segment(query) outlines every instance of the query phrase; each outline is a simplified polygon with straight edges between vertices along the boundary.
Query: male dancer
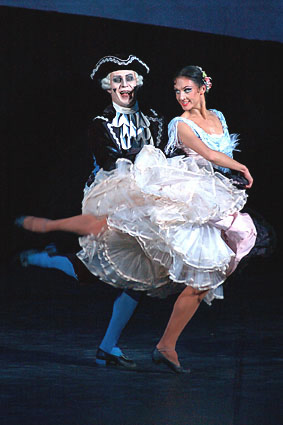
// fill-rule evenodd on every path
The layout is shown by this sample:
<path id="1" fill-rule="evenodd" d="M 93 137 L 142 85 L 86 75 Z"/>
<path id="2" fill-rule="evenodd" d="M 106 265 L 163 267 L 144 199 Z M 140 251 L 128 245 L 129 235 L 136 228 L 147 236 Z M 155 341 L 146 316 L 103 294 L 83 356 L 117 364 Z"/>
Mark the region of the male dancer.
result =
<path id="1" fill-rule="evenodd" d="M 110 94 L 112 103 L 104 110 L 102 114 L 93 118 L 89 133 L 89 140 L 93 154 L 94 168 L 85 187 L 86 192 L 94 180 L 97 172 L 100 168 L 108 171 L 115 168 L 115 163 L 118 158 L 126 158 L 133 161 L 144 145 L 151 144 L 161 149 L 166 145 L 166 130 L 163 119 L 152 109 L 141 111 L 137 99 L 138 90 L 143 85 L 143 77 L 149 73 L 149 67 L 140 59 L 132 54 L 124 59 L 120 56 L 106 56 L 99 60 L 92 72 L 91 77 L 99 80 L 102 88 Z M 124 328 L 130 319 L 138 303 L 140 296 L 139 291 L 126 290 L 119 294 L 114 303 L 112 316 L 105 335 L 98 349 L 96 356 L 96 363 L 105 365 L 112 364 L 132 369 L 136 366 L 134 361 L 125 356 L 117 346 L 119 338 Z M 76 255 L 60 256 L 55 253 L 26 251 L 21 254 L 20 258 L 23 266 L 32 265 L 58 269 L 80 281 L 94 281 L 94 277 Z"/>

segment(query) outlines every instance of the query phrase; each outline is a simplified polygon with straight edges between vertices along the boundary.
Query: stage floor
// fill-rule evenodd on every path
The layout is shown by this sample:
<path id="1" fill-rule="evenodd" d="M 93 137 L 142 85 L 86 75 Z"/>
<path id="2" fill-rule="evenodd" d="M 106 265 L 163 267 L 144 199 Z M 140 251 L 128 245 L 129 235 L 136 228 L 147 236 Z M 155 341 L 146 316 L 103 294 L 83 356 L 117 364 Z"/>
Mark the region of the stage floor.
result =
<path id="1" fill-rule="evenodd" d="M 179 358 L 183 366 L 191 368 L 191 375 L 176 375 L 164 366 L 154 365 L 151 361 L 151 352 L 164 328 L 174 301 L 174 297 L 164 300 L 156 300 L 144 297 L 121 338 L 120 346 L 139 363 L 137 371 L 127 371 L 115 368 L 97 366 L 94 362 L 95 352 L 106 328 L 117 291 L 100 282 L 96 285 L 77 288 L 73 280 L 59 272 L 32 267 L 24 269 L 14 262 L 2 272 L 3 291 L 1 305 L 1 398 L 0 421 L 2 425 L 202 425 L 282 425 L 283 419 L 281 398 L 282 390 L 282 313 L 279 283 L 283 281 L 280 264 L 273 269 L 270 259 L 252 263 L 230 282 L 225 289 L 225 301 L 217 301 L 210 307 L 203 304 L 184 332 L 178 345 Z"/>

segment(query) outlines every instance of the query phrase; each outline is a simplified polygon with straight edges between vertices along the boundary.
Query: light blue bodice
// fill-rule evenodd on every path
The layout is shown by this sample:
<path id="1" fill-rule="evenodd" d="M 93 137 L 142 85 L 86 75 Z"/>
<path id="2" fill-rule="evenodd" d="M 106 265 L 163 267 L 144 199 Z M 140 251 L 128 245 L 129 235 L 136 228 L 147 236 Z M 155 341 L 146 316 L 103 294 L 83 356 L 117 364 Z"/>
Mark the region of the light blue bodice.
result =
<path id="1" fill-rule="evenodd" d="M 228 127 L 225 119 L 222 113 L 214 109 L 210 109 L 219 119 L 221 123 L 223 130 L 223 134 L 219 135 L 215 134 L 207 134 L 204 130 L 191 120 L 181 117 L 176 117 L 170 121 L 168 128 L 168 136 L 169 138 L 168 143 L 165 149 L 165 154 L 171 154 L 177 149 L 182 149 L 187 155 L 189 151 L 193 152 L 192 150 L 186 147 L 178 137 L 177 128 L 177 123 L 180 121 L 185 122 L 193 131 L 197 137 L 201 140 L 210 148 L 216 151 L 222 152 L 232 158 L 233 156 L 233 152 L 236 148 L 238 144 L 238 134 L 229 134 Z M 214 165 L 214 167 L 220 170 L 228 173 L 229 169 L 223 167 L 219 167 Z"/>

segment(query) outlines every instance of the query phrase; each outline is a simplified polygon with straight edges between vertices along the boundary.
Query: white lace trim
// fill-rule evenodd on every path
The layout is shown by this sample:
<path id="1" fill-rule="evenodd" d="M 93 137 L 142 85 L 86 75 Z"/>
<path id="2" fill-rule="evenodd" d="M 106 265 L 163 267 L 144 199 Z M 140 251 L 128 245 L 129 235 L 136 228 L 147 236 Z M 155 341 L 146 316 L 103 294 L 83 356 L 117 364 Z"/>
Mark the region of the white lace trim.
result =
<path id="1" fill-rule="evenodd" d="M 160 145 L 163 131 L 164 121 L 163 123 L 163 118 L 158 118 L 158 115 L 156 111 L 152 109 L 149 110 L 155 115 L 155 117 L 151 117 L 147 116 L 147 117 L 150 121 L 157 122 L 158 122 L 158 131 L 156 143 L 156 146 L 158 146 Z"/>
<path id="2" fill-rule="evenodd" d="M 99 119 L 103 120 L 107 122 L 109 121 L 109 119 L 103 116 L 97 116 L 93 118 L 93 121 L 97 119 Z"/>
<path id="3" fill-rule="evenodd" d="M 150 70 L 150 69 L 142 60 L 137 57 L 133 55 L 129 55 L 129 57 L 125 60 L 123 60 L 117 57 L 113 56 L 106 56 L 99 60 L 99 61 L 96 65 L 96 66 L 92 71 L 90 77 L 93 79 L 94 76 L 102 64 L 103 65 L 104 63 L 111 62 L 122 66 L 126 66 L 136 60 L 137 61 L 142 65 L 144 66 L 148 74 Z"/>

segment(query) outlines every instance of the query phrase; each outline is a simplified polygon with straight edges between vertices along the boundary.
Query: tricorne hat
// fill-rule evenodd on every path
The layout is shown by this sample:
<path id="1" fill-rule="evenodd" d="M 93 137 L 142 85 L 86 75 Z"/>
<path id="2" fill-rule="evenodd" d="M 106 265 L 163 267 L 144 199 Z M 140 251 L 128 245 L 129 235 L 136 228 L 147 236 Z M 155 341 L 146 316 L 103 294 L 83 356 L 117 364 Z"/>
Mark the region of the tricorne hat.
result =
<path id="1" fill-rule="evenodd" d="M 143 76 L 149 73 L 149 67 L 140 59 L 136 56 L 132 55 L 127 56 L 121 55 L 108 55 L 110 56 L 105 56 L 98 61 L 90 76 L 91 76 L 92 80 L 95 77 L 99 79 L 106 77 L 110 73 L 119 70 L 130 70 L 134 71 Z"/>

